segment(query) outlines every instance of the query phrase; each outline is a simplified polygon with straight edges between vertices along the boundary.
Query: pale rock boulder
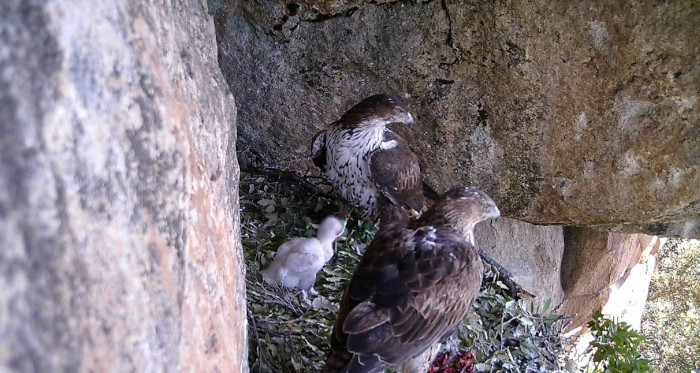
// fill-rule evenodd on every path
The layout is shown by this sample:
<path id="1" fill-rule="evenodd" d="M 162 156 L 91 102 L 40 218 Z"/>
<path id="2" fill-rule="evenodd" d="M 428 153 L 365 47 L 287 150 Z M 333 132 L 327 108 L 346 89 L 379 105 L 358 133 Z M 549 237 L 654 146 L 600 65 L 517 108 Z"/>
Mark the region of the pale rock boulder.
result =
<path id="1" fill-rule="evenodd" d="M 628 269 L 616 282 L 611 285 L 611 292 L 607 302 L 604 306 L 602 310 L 604 314 L 613 316 L 630 325 L 637 330 L 640 330 L 642 318 L 649 293 L 650 284 L 656 265 L 656 260 L 655 256 L 656 252 L 663 247 L 666 241 L 666 238 L 653 237 L 651 241 L 644 250 L 639 262 L 631 268 Z"/>
<path id="2" fill-rule="evenodd" d="M 565 248 L 564 243 L 563 228 L 555 226 L 550 227 L 538 226 L 512 219 L 501 218 L 497 221 L 493 221 L 488 224 L 479 224 L 475 229 L 476 245 L 511 273 L 513 280 L 529 293 L 534 295 L 534 303 L 541 307 L 549 300 L 550 304 L 550 311 L 564 300 L 564 293 L 561 283 L 560 270 Z"/>
<path id="3" fill-rule="evenodd" d="M 656 253 L 663 248 L 666 242 L 666 238 L 653 237 L 642 253 L 639 263 L 631 267 L 619 279 L 609 286 L 609 294 L 608 299 L 596 298 L 596 305 L 603 303 L 601 311 L 605 316 L 628 324 L 639 332 L 647 300 L 651 281 L 656 264 Z M 577 359 L 578 365 L 583 367 L 588 364 L 586 351 L 595 339 L 587 327 L 585 318 L 577 317 L 573 322 L 567 326 L 565 337 L 576 336 L 572 351 L 570 356 Z M 583 310 L 590 311 L 590 306 L 582 302 L 575 301 L 564 306 L 569 308 L 568 312 L 572 312 L 572 305 L 577 304 Z"/>

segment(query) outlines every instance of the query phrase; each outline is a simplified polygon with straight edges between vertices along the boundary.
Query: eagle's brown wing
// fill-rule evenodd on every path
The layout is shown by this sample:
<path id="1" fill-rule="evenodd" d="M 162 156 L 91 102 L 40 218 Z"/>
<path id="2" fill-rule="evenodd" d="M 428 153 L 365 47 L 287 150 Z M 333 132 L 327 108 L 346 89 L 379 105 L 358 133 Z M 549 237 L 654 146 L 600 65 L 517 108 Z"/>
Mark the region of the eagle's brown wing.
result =
<path id="1" fill-rule="evenodd" d="M 425 201 L 421 176 L 421 169 L 418 156 L 413 152 L 405 141 L 393 131 L 385 130 L 384 134 L 383 147 L 373 152 L 370 157 L 370 176 L 379 190 L 390 202 L 399 207 L 406 207 L 419 213 L 423 210 Z"/>
<path id="2" fill-rule="evenodd" d="M 479 289 L 482 273 L 482 264 L 475 249 L 464 239 L 452 233 L 437 231 L 430 227 L 415 230 L 407 229 L 405 225 L 390 225 L 380 231 L 368 247 L 353 276 L 343 298 L 332 336 L 332 351 L 323 372 L 335 372 L 345 368 L 347 372 L 377 372 L 417 355 L 438 340 L 451 333 L 466 314 Z"/>

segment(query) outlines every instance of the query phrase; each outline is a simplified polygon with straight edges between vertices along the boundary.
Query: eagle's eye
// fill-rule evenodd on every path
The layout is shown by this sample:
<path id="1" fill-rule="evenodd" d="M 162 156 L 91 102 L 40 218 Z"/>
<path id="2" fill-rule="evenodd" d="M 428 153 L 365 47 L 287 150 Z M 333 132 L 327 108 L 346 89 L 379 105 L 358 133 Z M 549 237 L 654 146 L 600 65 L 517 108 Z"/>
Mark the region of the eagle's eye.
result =
<path id="1" fill-rule="evenodd" d="M 389 106 L 383 105 L 378 107 L 375 111 L 376 115 L 381 118 L 385 119 L 389 119 L 396 116 L 398 114 L 397 110 L 394 109 L 396 108 Z"/>

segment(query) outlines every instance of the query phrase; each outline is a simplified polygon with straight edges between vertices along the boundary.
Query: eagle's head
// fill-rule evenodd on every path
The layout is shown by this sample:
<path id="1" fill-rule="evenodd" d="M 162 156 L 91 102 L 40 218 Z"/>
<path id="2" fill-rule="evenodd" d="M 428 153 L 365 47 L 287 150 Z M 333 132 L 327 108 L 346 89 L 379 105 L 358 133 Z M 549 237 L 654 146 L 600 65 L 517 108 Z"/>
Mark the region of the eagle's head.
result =
<path id="1" fill-rule="evenodd" d="M 469 239 L 474 245 L 473 238 L 473 230 L 476 224 L 484 220 L 491 218 L 499 218 L 500 212 L 495 203 L 488 195 L 476 187 L 472 186 L 460 186 L 452 189 L 437 199 L 432 207 L 427 211 L 423 215 L 416 223 L 418 226 L 431 225 L 435 225 L 448 226 Z"/>
<path id="2" fill-rule="evenodd" d="M 353 128 L 373 126 L 385 126 L 389 124 L 396 123 L 404 124 L 410 127 L 413 123 L 413 118 L 403 102 L 395 96 L 386 94 L 380 94 L 368 97 L 350 109 L 342 116 L 340 120 L 346 127 Z"/>

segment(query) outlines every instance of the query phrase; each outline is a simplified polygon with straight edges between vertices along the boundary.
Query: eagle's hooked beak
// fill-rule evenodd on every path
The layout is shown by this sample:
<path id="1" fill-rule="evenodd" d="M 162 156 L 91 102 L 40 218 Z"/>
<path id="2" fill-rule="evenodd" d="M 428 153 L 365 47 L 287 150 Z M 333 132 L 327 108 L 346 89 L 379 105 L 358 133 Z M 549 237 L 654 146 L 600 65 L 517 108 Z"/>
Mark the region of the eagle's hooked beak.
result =
<path id="1" fill-rule="evenodd" d="M 488 217 L 493 219 L 497 222 L 500 216 L 500 211 L 494 204 L 493 206 L 489 206 L 487 209 L 486 214 Z"/>
<path id="2" fill-rule="evenodd" d="M 407 119 L 406 117 L 405 124 L 409 127 L 411 127 L 413 125 L 414 121 L 412 115 L 409 113 L 407 113 Z"/>

